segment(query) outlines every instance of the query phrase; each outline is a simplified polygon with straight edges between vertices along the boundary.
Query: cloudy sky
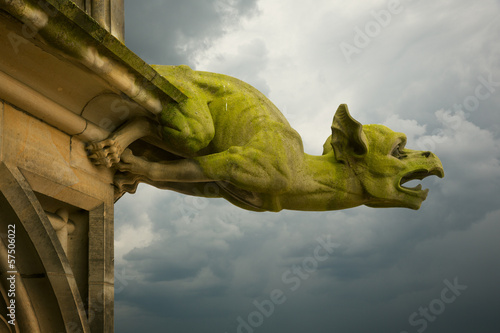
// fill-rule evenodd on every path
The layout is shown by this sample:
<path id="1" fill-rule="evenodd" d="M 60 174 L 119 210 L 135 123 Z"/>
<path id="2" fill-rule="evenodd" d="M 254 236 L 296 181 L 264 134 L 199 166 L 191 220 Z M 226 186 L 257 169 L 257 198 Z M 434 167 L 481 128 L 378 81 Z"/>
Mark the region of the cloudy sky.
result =
<path id="1" fill-rule="evenodd" d="M 126 0 L 126 45 L 150 64 L 189 65 L 194 69 L 223 73 L 243 79 L 265 93 L 282 111 L 303 138 L 306 152 L 319 155 L 338 104 L 347 103 L 353 116 L 361 122 L 383 124 L 408 135 L 408 148 L 434 151 L 443 162 L 446 178 L 431 177 L 422 182 L 431 192 L 420 210 L 356 208 L 333 212 L 308 212 L 252 213 L 234 207 L 222 200 L 191 198 L 141 185 L 135 195 L 125 195 L 116 205 L 115 233 L 116 269 L 116 332 L 293 333 L 305 332 L 324 333 L 500 332 L 500 287 L 500 198 L 500 0 L 443 0 L 429 1 L 409 0 L 317 1 L 279 0 Z"/>

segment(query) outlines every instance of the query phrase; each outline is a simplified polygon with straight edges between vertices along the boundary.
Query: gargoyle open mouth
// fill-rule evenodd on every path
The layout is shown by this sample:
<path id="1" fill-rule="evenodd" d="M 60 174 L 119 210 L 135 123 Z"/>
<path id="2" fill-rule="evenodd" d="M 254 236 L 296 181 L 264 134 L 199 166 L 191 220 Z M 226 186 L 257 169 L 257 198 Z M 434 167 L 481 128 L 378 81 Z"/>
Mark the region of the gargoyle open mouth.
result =
<path id="1" fill-rule="evenodd" d="M 444 173 L 443 168 L 437 167 L 430 170 L 422 169 L 410 172 L 404 175 L 401 179 L 399 183 L 400 189 L 404 191 L 411 194 L 420 194 L 427 195 L 429 189 L 422 190 L 422 185 L 420 184 L 414 187 L 406 187 L 402 185 L 412 180 L 417 180 L 415 179 L 421 180 L 429 176 L 434 175 L 442 178 L 444 177 Z"/>

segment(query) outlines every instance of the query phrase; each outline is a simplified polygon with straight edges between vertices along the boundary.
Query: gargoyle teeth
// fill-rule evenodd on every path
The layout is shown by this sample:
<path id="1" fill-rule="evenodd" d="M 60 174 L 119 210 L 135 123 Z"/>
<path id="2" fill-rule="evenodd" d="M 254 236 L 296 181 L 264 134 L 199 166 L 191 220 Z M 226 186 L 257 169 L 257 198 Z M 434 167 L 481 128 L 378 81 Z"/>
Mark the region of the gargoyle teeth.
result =
<path id="1" fill-rule="evenodd" d="M 418 191 L 422 189 L 422 185 L 420 184 L 416 185 L 418 186 L 412 187 L 401 186 L 403 185 L 400 186 L 405 189 L 414 191 Z"/>
<path id="2" fill-rule="evenodd" d="M 418 184 L 418 185 L 412 188 L 406 187 L 404 188 L 411 190 L 420 190 L 422 189 L 422 185 L 420 184 Z"/>

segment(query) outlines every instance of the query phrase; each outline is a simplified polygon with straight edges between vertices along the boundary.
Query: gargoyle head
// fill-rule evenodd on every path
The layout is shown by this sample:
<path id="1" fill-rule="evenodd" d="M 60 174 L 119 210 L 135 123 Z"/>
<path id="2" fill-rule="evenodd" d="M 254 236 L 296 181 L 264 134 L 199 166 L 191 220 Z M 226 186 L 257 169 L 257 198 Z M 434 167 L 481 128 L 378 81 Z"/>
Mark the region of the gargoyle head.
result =
<path id="1" fill-rule="evenodd" d="M 444 177 L 443 167 L 437 156 L 428 151 L 419 151 L 406 149 L 406 136 L 402 133 L 395 132 L 382 125 L 362 125 L 350 116 L 347 105 L 341 104 L 335 114 L 332 126 L 332 135 L 324 147 L 324 153 L 333 150 L 337 160 L 348 165 L 360 181 L 369 200 L 364 204 L 371 207 L 404 207 L 414 209 L 419 209 L 422 202 L 427 198 L 428 189 L 423 190 L 421 185 L 410 188 L 403 185 L 411 180 L 422 179 L 433 174 L 441 178 Z"/>

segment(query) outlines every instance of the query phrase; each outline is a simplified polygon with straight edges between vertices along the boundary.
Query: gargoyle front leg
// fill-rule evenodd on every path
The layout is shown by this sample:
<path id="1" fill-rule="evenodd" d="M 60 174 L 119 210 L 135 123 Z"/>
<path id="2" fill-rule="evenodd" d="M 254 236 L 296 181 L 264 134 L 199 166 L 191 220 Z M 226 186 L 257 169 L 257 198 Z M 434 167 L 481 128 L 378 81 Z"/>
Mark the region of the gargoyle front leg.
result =
<path id="1" fill-rule="evenodd" d="M 121 161 L 116 164 L 116 168 L 122 172 L 126 172 L 137 175 L 143 176 L 153 181 L 168 182 L 174 182 L 191 183 L 215 181 L 220 179 L 214 179 L 206 175 L 198 162 L 193 159 L 184 159 L 161 162 L 151 162 L 144 158 L 133 155 L 131 150 L 127 149 L 122 153 Z"/>
<path id="2" fill-rule="evenodd" d="M 149 136 L 154 137 L 158 137 L 158 125 L 152 120 L 145 117 L 139 117 L 131 120 L 110 135 L 107 139 L 97 142 L 90 143 L 86 148 L 90 158 L 95 165 L 103 165 L 107 167 L 111 167 L 119 162 L 124 151 L 130 144 L 138 139 Z"/>

